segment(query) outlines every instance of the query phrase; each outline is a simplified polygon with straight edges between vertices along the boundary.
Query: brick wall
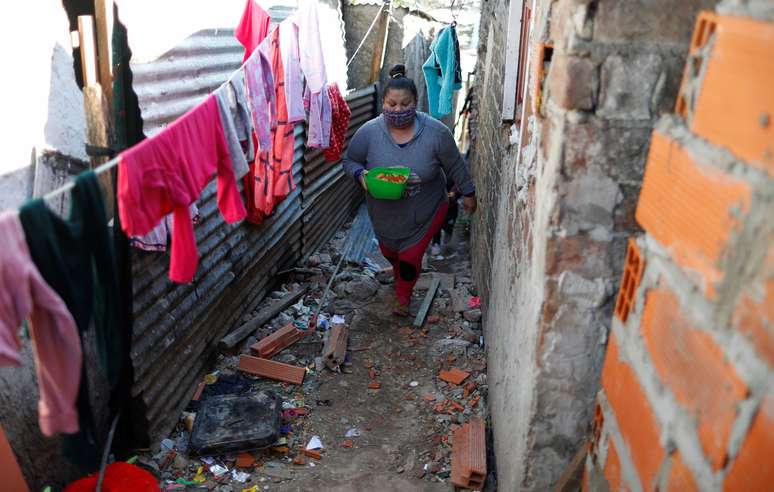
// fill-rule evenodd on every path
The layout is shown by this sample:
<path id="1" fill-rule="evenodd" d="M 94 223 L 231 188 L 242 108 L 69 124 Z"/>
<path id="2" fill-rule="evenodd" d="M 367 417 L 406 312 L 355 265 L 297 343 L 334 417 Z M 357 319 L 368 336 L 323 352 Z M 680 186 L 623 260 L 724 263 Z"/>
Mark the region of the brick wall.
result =
<path id="1" fill-rule="evenodd" d="M 631 240 L 602 373 L 593 440 L 585 469 L 585 490 L 597 490 L 606 482 L 610 490 L 713 490 L 746 491 L 769 490 L 774 482 L 774 469 L 767 464 L 774 449 L 774 240 L 774 131 L 764 116 L 774 114 L 774 96 L 760 89 L 774 86 L 774 59 L 769 55 L 774 47 L 774 22 L 704 13 L 698 19 L 676 116 L 664 116 L 653 133 L 636 218 L 646 233 Z M 735 13 L 729 1 L 721 10 Z"/>
<path id="2" fill-rule="evenodd" d="M 533 55 L 540 43 L 554 46 L 550 65 L 531 60 L 532 80 L 527 89 L 526 105 L 536 107 L 521 124 L 522 148 L 516 150 L 511 125 L 500 122 L 508 2 L 485 1 L 482 13 L 472 162 L 481 208 L 473 226 L 473 253 L 478 285 L 485 305 L 485 325 L 488 347 L 491 407 L 499 485 L 504 490 L 548 490 L 555 483 L 587 437 L 592 419 L 609 327 L 628 237 L 640 229 L 634 216 L 652 130 L 660 115 L 674 108 L 696 12 L 715 5 L 713 0 L 666 1 L 606 0 L 540 0 L 534 3 L 530 48 Z M 547 74 L 536 83 L 538 68 Z"/>

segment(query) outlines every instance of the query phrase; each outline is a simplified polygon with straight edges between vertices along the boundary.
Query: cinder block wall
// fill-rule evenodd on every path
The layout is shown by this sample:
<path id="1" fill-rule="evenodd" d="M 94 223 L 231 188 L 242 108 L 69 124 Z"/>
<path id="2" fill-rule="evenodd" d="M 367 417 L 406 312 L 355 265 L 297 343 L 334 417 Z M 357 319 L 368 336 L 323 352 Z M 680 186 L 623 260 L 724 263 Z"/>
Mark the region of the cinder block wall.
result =
<path id="1" fill-rule="evenodd" d="M 754 3 L 727 2 L 718 9 L 736 16 L 700 15 L 692 41 L 691 55 L 675 116 L 663 117 L 654 131 L 635 217 L 646 233 L 631 240 L 602 373 L 592 443 L 585 467 L 584 489 L 686 491 L 695 490 L 766 491 L 774 485 L 774 468 L 770 463 L 774 447 L 774 162 L 774 129 L 769 119 L 774 113 L 774 7 L 756 21 Z"/>
<path id="2" fill-rule="evenodd" d="M 508 1 L 483 2 L 471 168 L 477 183 L 481 208 L 473 226 L 473 253 L 478 285 L 484 301 L 495 452 L 500 490 L 549 490 L 588 437 L 613 308 L 628 237 L 639 230 L 634 215 L 652 130 L 660 115 L 673 110 L 697 11 L 714 6 L 715 0 L 654 1 L 620 0 L 537 0 L 532 13 L 530 78 L 524 103 L 535 108 L 522 123 L 522 147 L 516 148 L 510 125 L 501 121 L 503 72 L 508 15 Z M 550 65 L 534 58 L 539 44 L 554 45 Z"/>

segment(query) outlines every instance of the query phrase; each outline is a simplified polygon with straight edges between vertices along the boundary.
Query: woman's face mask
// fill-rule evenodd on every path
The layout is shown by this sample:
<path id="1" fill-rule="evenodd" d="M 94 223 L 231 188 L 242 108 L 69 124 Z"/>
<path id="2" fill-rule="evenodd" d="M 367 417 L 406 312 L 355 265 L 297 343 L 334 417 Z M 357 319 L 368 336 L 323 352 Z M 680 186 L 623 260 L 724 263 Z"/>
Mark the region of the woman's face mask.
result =
<path id="1" fill-rule="evenodd" d="M 383 105 L 383 114 L 388 123 L 395 128 L 404 128 L 412 124 L 416 115 L 416 102 L 412 94 L 404 90 L 389 90 L 384 98 Z"/>
<path id="2" fill-rule="evenodd" d="M 388 123 L 395 128 L 406 128 L 412 124 L 416 116 L 416 106 L 412 106 L 407 109 L 402 111 L 397 111 L 383 110 L 383 114 Z"/>

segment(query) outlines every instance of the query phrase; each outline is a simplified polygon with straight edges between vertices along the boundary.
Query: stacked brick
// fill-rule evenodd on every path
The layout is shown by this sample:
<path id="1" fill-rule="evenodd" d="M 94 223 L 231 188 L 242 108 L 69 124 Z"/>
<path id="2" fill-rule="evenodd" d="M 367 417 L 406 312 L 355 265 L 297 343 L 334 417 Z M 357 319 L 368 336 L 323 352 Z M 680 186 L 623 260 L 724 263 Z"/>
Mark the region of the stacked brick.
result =
<path id="1" fill-rule="evenodd" d="M 592 440 L 583 473 L 583 490 L 640 490 L 680 491 L 701 490 L 755 491 L 772 489 L 774 468 L 769 465 L 774 452 L 774 154 L 774 57 L 774 22 L 702 12 L 697 22 L 675 115 L 662 117 L 653 133 L 635 218 L 646 233 L 630 241 L 602 373 Z"/>

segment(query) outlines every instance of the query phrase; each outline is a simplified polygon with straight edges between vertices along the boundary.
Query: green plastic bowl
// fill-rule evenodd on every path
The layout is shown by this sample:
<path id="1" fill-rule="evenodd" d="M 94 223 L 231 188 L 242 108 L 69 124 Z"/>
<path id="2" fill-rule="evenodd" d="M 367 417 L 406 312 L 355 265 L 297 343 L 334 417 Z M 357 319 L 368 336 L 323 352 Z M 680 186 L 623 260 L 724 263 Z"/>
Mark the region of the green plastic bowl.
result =
<path id="1" fill-rule="evenodd" d="M 411 171 L 409 167 L 377 167 L 369 169 L 365 177 L 365 181 L 369 192 L 373 198 L 387 200 L 397 200 L 402 197 L 406 187 L 407 181 Z M 402 183 L 394 183 L 377 179 L 379 174 L 405 176 L 407 180 Z"/>

